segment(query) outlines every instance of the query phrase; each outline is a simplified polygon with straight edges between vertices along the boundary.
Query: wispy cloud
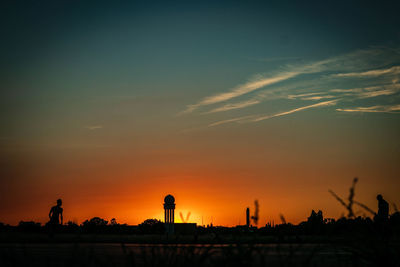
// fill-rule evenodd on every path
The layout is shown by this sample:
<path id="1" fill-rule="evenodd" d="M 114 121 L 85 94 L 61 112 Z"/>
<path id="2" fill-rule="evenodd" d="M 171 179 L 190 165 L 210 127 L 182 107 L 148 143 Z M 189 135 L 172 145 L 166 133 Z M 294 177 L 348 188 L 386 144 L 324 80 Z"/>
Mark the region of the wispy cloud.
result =
<path id="1" fill-rule="evenodd" d="M 315 73 L 320 72 L 326 69 L 325 65 L 329 63 L 333 59 L 329 59 L 316 62 L 311 64 L 299 66 L 290 66 L 286 67 L 290 70 L 281 72 L 273 76 L 265 77 L 258 75 L 258 77 L 244 84 L 238 86 L 230 91 L 222 93 L 207 97 L 203 99 L 196 104 L 188 105 L 184 113 L 189 113 L 201 107 L 218 103 L 230 100 L 234 98 L 242 96 L 248 94 L 257 90 L 264 87 L 271 85 L 293 78 L 302 74 L 311 73 Z"/>
<path id="2" fill-rule="evenodd" d="M 331 95 L 324 95 L 320 96 L 316 96 L 308 97 L 301 98 L 301 100 L 317 100 L 328 99 L 335 98 L 335 96 Z"/>
<path id="3" fill-rule="evenodd" d="M 384 105 L 375 105 L 377 106 L 364 107 L 344 108 L 340 108 L 336 109 L 337 111 L 346 112 L 368 113 L 396 113 L 400 112 L 400 105 L 382 106 Z"/>
<path id="4" fill-rule="evenodd" d="M 246 83 L 238 86 L 229 91 L 206 97 L 194 104 L 188 105 L 182 113 L 190 113 L 202 107 L 230 100 L 253 92 L 261 88 L 282 82 L 304 74 L 312 74 L 329 71 L 339 71 L 344 70 L 353 72 L 336 74 L 336 77 L 355 76 L 381 75 L 387 73 L 397 73 L 400 71 L 400 67 L 396 66 L 389 69 L 358 72 L 354 72 L 359 66 L 367 67 L 366 61 L 371 57 L 381 56 L 388 51 L 384 49 L 376 48 L 372 49 L 361 50 L 351 53 L 322 60 L 307 64 L 299 65 L 300 64 L 292 65 L 288 64 L 283 67 L 283 71 L 278 72 L 274 75 L 268 74 L 267 76 L 258 74 L 257 78 L 253 79 Z"/>
<path id="5" fill-rule="evenodd" d="M 320 107 L 336 105 L 336 103 L 340 100 L 336 99 L 334 100 L 326 101 L 306 106 L 301 107 L 287 111 L 278 113 L 271 115 L 252 115 L 234 118 L 215 122 L 207 126 L 211 127 L 216 126 L 228 123 L 237 122 L 241 123 L 248 122 L 257 122 L 269 119 L 271 118 L 283 116 L 298 112 L 303 110 Z"/>
<path id="6" fill-rule="evenodd" d="M 400 84 L 392 84 L 390 85 L 379 86 L 369 87 L 365 88 L 365 91 L 359 93 L 358 96 L 361 98 L 368 98 L 387 95 L 392 95 L 398 93 L 400 90 Z"/>
<path id="7" fill-rule="evenodd" d="M 258 117 L 251 120 L 251 121 L 256 122 L 272 118 L 282 116 L 287 115 L 304 110 L 319 107 L 328 106 L 337 105 L 335 104 L 339 101 L 336 99 L 334 100 L 326 101 L 306 106 L 301 107 L 287 111 L 278 113 L 273 115 L 267 115 Z"/>
<path id="8" fill-rule="evenodd" d="M 296 99 L 306 97 L 317 95 L 324 94 L 324 92 L 314 92 L 312 93 L 308 93 L 302 94 L 292 95 L 290 94 L 286 97 L 289 99 Z"/>
<path id="9" fill-rule="evenodd" d="M 363 91 L 363 89 L 361 88 L 352 88 L 350 89 L 333 89 L 329 90 L 330 92 L 335 93 L 359 93 Z"/>
<path id="10" fill-rule="evenodd" d="M 335 96 L 331 95 L 320 95 L 322 94 L 326 94 L 323 92 L 316 92 L 314 93 L 309 93 L 294 95 L 288 95 L 287 98 L 289 99 L 293 99 L 310 100 L 319 100 L 324 99 L 335 98 Z"/>
<path id="11" fill-rule="evenodd" d="M 211 113 L 221 112 L 236 109 L 238 109 L 250 106 L 255 105 L 261 102 L 260 100 L 255 99 L 251 99 L 246 101 L 236 103 L 228 104 L 222 106 L 211 110 L 207 112 L 206 113 L 206 114 Z"/>
<path id="12" fill-rule="evenodd" d="M 400 66 L 392 66 L 394 67 L 383 69 L 376 69 L 362 72 L 358 72 L 346 73 L 335 74 L 335 76 L 340 77 L 371 77 L 384 75 L 389 74 L 400 74 Z"/>
<path id="13" fill-rule="evenodd" d="M 371 98 L 381 96 L 386 96 L 395 94 L 400 92 L 400 85 L 399 83 L 395 83 L 393 84 L 384 84 L 377 86 L 373 86 L 362 88 L 339 89 L 335 89 L 329 90 L 329 92 L 347 95 L 351 95 L 357 98 Z"/>
<path id="14" fill-rule="evenodd" d="M 185 113 L 193 111 L 200 107 L 226 101 L 249 93 L 266 86 L 280 82 L 289 79 L 298 75 L 298 72 L 284 72 L 272 77 L 266 78 L 259 78 L 239 86 L 228 92 L 218 94 L 205 98 L 196 104 L 188 105 Z"/>
<path id="15" fill-rule="evenodd" d="M 101 125 L 93 125 L 89 126 L 84 127 L 89 130 L 96 130 L 101 129 L 104 127 Z"/>
<path id="16" fill-rule="evenodd" d="M 255 116 L 253 115 L 248 115 L 250 116 L 246 116 L 235 118 L 219 121 L 209 124 L 208 127 L 218 126 L 219 125 L 235 122 L 243 122 L 249 119 L 249 118 L 253 118 Z"/>
<path id="17" fill-rule="evenodd" d="M 256 122 L 287 115 L 304 110 L 320 107 L 336 105 L 339 100 L 344 106 L 350 103 L 360 108 L 349 108 L 343 107 L 336 110 L 346 112 L 397 112 L 396 106 L 385 106 L 385 103 L 398 103 L 398 98 L 392 98 L 400 95 L 400 55 L 399 50 L 382 47 L 374 47 L 305 64 L 288 64 L 281 66 L 275 73 L 257 74 L 254 78 L 227 91 L 205 97 L 195 104 L 187 105 L 183 113 L 191 113 L 199 109 L 206 109 L 201 114 L 208 114 L 220 112 L 224 112 L 228 114 L 233 110 L 238 111 L 258 104 L 260 108 L 266 107 L 271 115 L 255 115 L 240 116 L 211 123 L 209 127 L 230 123 L 243 123 Z M 274 114 L 273 109 L 279 106 L 285 105 L 285 101 L 289 103 L 288 98 L 291 104 L 300 103 L 298 108 Z M 362 107 L 368 98 L 368 104 L 373 103 L 371 107 Z M 315 101 L 307 103 L 302 106 L 301 101 Z M 272 105 L 260 105 L 268 102 Z"/>

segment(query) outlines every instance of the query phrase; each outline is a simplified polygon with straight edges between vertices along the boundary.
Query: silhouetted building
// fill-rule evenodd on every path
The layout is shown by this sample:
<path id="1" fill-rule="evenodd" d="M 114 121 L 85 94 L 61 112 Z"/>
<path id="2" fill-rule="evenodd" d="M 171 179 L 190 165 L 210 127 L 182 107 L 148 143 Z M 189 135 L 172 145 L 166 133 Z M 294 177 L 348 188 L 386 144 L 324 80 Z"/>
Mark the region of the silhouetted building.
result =
<path id="1" fill-rule="evenodd" d="M 173 234 L 174 232 L 174 217 L 175 203 L 175 199 L 172 195 L 168 194 L 164 199 L 164 211 L 165 209 L 164 216 L 164 220 L 167 234 Z"/>
<path id="2" fill-rule="evenodd" d="M 174 226 L 174 232 L 179 235 L 192 235 L 196 233 L 197 225 L 196 223 L 175 223 Z"/>

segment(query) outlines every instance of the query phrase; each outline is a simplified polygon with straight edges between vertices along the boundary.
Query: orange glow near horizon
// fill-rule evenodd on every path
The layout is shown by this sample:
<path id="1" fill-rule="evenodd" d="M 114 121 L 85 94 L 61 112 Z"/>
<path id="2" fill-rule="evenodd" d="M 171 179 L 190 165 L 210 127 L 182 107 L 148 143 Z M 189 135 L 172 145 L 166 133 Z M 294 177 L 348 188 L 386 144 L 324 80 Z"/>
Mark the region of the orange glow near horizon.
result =
<path id="1" fill-rule="evenodd" d="M 245 223 L 245 211 L 248 206 L 253 214 L 255 198 L 260 202 L 260 212 L 259 227 L 269 222 L 281 223 L 280 214 L 284 216 L 287 222 L 296 223 L 306 220 L 312 210 L 322 210 L 326 218 L 339 218 L 346 211 L 327 191 L 331 189 L 344 198 L 348 198 L 348 191 L 354 176 L 361 178 L 356 188 L 356 199 L 376 210 L 376 194 L 381 193 L 390 204 L 399 202 L 396 190 L 398 169 L 396 162 L 397 154 L 387 153 L 381 158 L 384 149 L 377 145 L 371 153 L 344 151 L 335 146 L 319 148 L 318 142 L 326 143 L 325 138 L 314 138 L 313 143 L 298 144 L 294 138 L 288 138 L 287 144 L 277 143 L 283 137 L 270 135 L 270 141 L 265 145 L 269 149 L 261 149 L 258 143 L 263 138 L 262 134 L 252 133 L 253 137 L 242 142 L 242 132 L 235 135 L 215 140 L 208 136 L 186 136 L 168 141 L 156 140 L 154 146 L 134 144 L 98 149 L 55 148 L 48 146 L 33 147 L 21 152 L 19 158 L 9 151 L 13 164 L 5 174 L 7 189 L 1 198 L 0 222 L 15 224 L 22 220 L 46 223 L 49 210 L 58 198 L 63 198 L 64 220 L 79 223 L 96 216 L 109 220 L 115 218 L 120 223 L 136 225 L 151 217 L 163 220 L 163 199 L 168 193 L 176 197 L 175 221 L 181 222 L 179 214 L 191 212 L 190 222 L 218 225 L 233 226 Z M 345 147 L 355 143 L 354 138 L 344 141 Z M 248 142 L 257 138 L 258 142 Z M 235 142 L 235 149 L 230 145 Z"/>
<path id="2" fill-rule="evenodd" d="M 252 186 L 253 180 L 240 179 L 232 174 L 223 178 L 213 173 L 209 170 L 198 176 L 187 176 L 174 169 L 174 175 L 168 176 L 153 172 L 151 177 L 137 180 L 123 179 L 119 184 L 115 184 L 101 176 L 101 184 L 97 184 L 92 180 L 61 184 L 56 187 L 62 188 L 63 194 L 54 193 L 35 197 L 33 202 L 18 203 L 24 212 L 14 209 L 15 214 L 10 213 L 0 218 L 5 223 L 16 224 L 21 220 L 27 221 L 32 220 L 46 223 L 48 211 L 58 197 L 63 198 L 64 222 L 73 221 L 79 224 L 85 220 L 96 216 L 109 220 L 116 218 L 118 223 L 126 223 L 132 225 L 138 224 L 149 218 L 155 218 L 160 220 L 164 219 L 163 202 L 164 196 L 170 193 L 176 197 L 175 222 L 182 222 L 178 213 L 182 212 L 185 217 L 191 211 L 189 222 L 207 225 L 213 223 L 212 225 L 233 226 L 245 223 L 245 209 L 249 206 L 252 215 L 254 211 L 254 200 L 258 198 L 260 205 L 260 213 L 259 228 L 269 222 L 281 223 L 280 217 L 282 213 L 288 222 L 297 223 L 306 220 L 312 209 L 322 209 L 326 217 L 338 217 L 345 212 L 340 205 L 328 194 L 327 189 L 320 191 L 321 185 L 315 187 L 303 186 L 295 180 L 292 181 L 292 187 L 288 187 L 283 183 L 269 181 Z M 374 188 L 361 184 L 356 190 L 357 197 L 373 208 L 375 203 L 374 194 L 365 194 L 362 190 L 369 192 Z M 351 177 L 346 185 L 338 187 L 329 187 L 346 198 L 351 181 Z M 40 188 L 45 192 L 49 192 L 54 184 L 49 184 L 47 188 Z"/>

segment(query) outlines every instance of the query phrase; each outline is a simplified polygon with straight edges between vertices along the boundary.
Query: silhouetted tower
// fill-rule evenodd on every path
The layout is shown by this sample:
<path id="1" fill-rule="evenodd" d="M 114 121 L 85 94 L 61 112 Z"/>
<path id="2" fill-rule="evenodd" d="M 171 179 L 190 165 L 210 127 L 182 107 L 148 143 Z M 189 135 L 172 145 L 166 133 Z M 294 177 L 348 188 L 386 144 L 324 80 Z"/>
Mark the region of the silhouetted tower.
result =
<path id="1" fill-rule="evenodd" d="M 246 226 L 249 227 L 250 227 L 250 211 L 248 207 L 246 210 Z"/>
<path id="2" fill-rule="evenodd" d="M 168 194 L 164 199 L 164 208 L 165 212 L 164 214 L 165 218 L 164 222 L 165 220 L 166 233 L 169 234 L 173 234 L 174 232 L 174 215 L 175 203 L 175 199 L 172 195 Z"/>

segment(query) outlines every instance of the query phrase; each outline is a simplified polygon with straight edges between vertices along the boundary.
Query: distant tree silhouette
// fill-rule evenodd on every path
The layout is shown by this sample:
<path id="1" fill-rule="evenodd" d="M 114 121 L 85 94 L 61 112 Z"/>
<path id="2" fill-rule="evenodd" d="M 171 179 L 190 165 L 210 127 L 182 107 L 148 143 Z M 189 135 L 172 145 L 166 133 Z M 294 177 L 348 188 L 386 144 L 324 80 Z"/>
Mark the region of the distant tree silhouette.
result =
<path id="1" fill-rule="evenodd" d="M 99 217 L 93 217 L 92 219 L 84 221 L 81 226 L 83 231 L 91 233 L 97 233 L 104 232 L 106 229 L 108 222 L 108 221 L 103 219 Z"/>
<path id="2" fill-rule="evenodd" d="M 93 227 L 100 226 L 106 226 L 108 223 L 108 221 L 103 219 L 99 217 L 95 217 L 89 220 L 85 220 L 82 224 L 82 226 L 95 226 Z"/>
<path id="3" fill-rule="evenodd" d="M 63 227 L 64 232 L 70 233 L 74 233 L 79 232 L 80 228 L 78 224 L 72 221 L 68 221 Z"/>
<path id="4" fill-rule="evenodd" d="M 78 224 L 72 221 L 68 221 L 66 225 L 70 227 L 80 226 Z"/>
<path id="5" fill-rule="evenodd" d="M 395 225 L 400 228 L 400 212 L 398 211 L 394 213 L 390 216 L 390 223 L 393 225 Z"/>
<path id="6" fill-rule="evenodd" d="M 115 218 L 112 218 L 110 221 L 110 225 L 118 225 L 118 224 Z"/>
<path id="7" fill-rule="evenodd" d="M 159 220 L 155 219 L 146 219 L 145 221 L 138 225 L 140 232 L 145 233 L 155 233 L 159 234 L 164 233 L 165 230 L 164 223 Z"/>
<path id="8" fill-rule="evenodd" d="M 33 221 L 20 221 L 18 225 L 18 229 L 21 231 L 26 232 L 37 232 L 41 230 L 41 224 Z"/>

